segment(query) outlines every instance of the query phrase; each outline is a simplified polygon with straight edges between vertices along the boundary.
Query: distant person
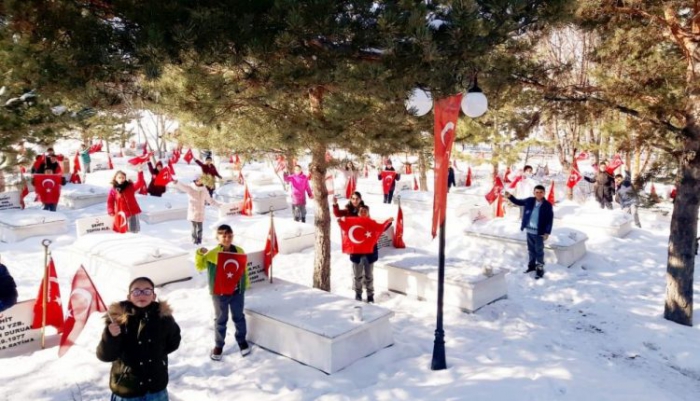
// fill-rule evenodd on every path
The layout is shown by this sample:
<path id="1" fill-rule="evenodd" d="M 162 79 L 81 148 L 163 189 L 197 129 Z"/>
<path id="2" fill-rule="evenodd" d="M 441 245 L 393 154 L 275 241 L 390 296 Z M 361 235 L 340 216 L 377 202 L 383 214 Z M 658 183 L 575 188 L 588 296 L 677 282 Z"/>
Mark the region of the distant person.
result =
<path id="1" fill-rule="evenodd" d="M 37 174 L 50 174 L 46 171 L 51 169 L 52 173 L 51 174 L 61 174 L 62 170 L 60 165 L 58 156 L 55 153 L 53 148 L 48 148 L 46 153 L 44 156 L 40 156 L 35 163 L 34 168 L 34 172 Z"/>
<path id="2" fill-rule="evenodd" d="M 360 192 L 357 191 L 352 194 L 350 199 L 342 211 L 339 207 L 337 198 L 334 195 L 333 200 L 333 212 L 335 217 L 355 217 L 359 215 L 359 208 L 364 205 Z"/>
<path id="3" fill-rule="evenodd" d="M 200 245 L 202 241 L 203 225 L 205 217 L 205 205 L 208 204 L 218 207 L 220 206 L 219 202 L 215 201 L 209 194 L 208 190 L 203 184 L 200 177 L 196 177 L 194 181 L 190 185 L 186 185 L 176 180 L 172 180 L 176 187 L 188 194 L 188 203 L 187 220 L 191 221 L 192 227 L 191 234 L 192 240 L 195 245 Z"/>
<path id="4" fill-rule="evenodd" d="M 148 164 L 149 171 L 151 175 L 151 179 L 147 188 L 147 191 L 149 195 L 157 197 L 161 197 L 166 191 L 166 187 L 162 185 L 156 185 L 156 179 L 158 175 L 164 167 L 162 161 L 155 162 L 155 167 L 149 160 Z"/>
<path id="5" fill-rule="evenodd" d="M 594 193 L 596 199 L 600 205 L 601 209 L 606 208 L 612 211 L 612 203 L 615 181 L 614 183 L 614 178 L 607 170 L 607 164 L 604 162 L 600 162 L 598 168 L 598 170 L 594 176 L 595 177 L 590 177 L 584 176 L 583 178 L 587 181 L 594 184 Z"/>
<path id="6" fill-rule="evenodd" d="M 204 163 L 197 159 L 194 160 L 200 167 L 202 171 L 201 179 L 204 184 L 209 192 L 210 196 L 212 196 L 215 189 L 216 177 L 222 179 L 216 168 L 213 163 L 213 160 L 211 156 L 206 156 Z"/>
<path id="7" fill-rule="evenodd" d="M 308 195 L 309 199 L 313 199 L 313 194 L 310 186 L 308 177 L 303 174 L 301 166 L 295 165 L 293 174 L 284 173 L 284 181 L 291 184 L 291 188 L 292 210 L 293 211 L 294 221 L 305 223 L 306 215 L 306 196 Z"/>
<path id="8" fill-rule="evenodd" d="M 544 277 L 544 241 L 546 241 L 551 233 L 553 222 L 553 209 L 551 203 L 545 199 L 545 188 L 541 185 L 537 185 L 534 190 L 534 197 L 529 197 L 525 199 L 518 199 L 508 192 L 505 192 L 506 197 L 513 203 L 524 208 L 521 223 L 521 231 L 525 230 L 527 234 L 528 262 L 528 267 L 525 273 L 535 271 L 535 278 L 538 279 Z"/>
<path id="9" fill-rule="evenodd" d="M 230 252 L 244 254 L 244 250 L 240 247 L 233 244 L 234 233 L 229 225 L 223 224 L 218 227 L 216 236 L 219 244 L 211 250 L 200 248 L 195 255 L 195 266 L 198 271 L 207 271 L 209 288 L 213 304 L 215 316 L 215 345 L 210 354 L 210 358 L 215 361 L 221 361 L 225 342 L 229 312 L 231 313 L 235 329 L 235 339 L 239 347 L 242 356 L 247 356 L 251 350 L 246 339 L 247 327 L 244 311 L 245 299 L 244 295 L 250 284 L 247 267 L 244 267 L 244 271 L 232 294 L 214 294 L 214 281 L 216 276 L 218 256 L 219 252 Z"/>
<path id="10" fill-rule="evenodd" d="M 392 165 L 392 161 L 388 158 L 383 171 L 379 172 L 378 176 L 378 180 L 382 181 L 384 189 L 384 199 L 383 203 L 387 204 L 391 204 L 393 196 L 395 190 L 396 182 L 400 180 L 400 174 L 395 172 L 396 171 Z M 392 172 L 396 174 L 387 174 Z M 392 182 L 387 182 L 390 180 Z"/>
<path id="11" fill-rule="evenodd" d="M 0 312 L 1 312 L 13 306 L 17 303 L 18 295 L 15 282 L 8 269 L 4 264 L 0 263 Z"/>
<path id="12" fill-rule="evenodd" d="M 141 276 L 130 283 L 126 301 L 112 303 L 105 318 L 106 325 L 96 352 L 97 358 L 104 362 L 112 362 L 110 377 L 110 389 L 112 393 L 111 401 L 141 400 L 146 401 L 168 401 L 167 385 L 169 380 L 168 367 L 168 355 L 178 349 L 181 341 L 180 328 L 173 317 L 171 308 L 166 301 L 157 302 L 153 280 Z"/>
<path id="13" fill-rule="evenodd" d="M 454 169 L 452 165 L 451 164 L 448 168 L 448 173 L 447 181 L 448 183 L 447 190 L 449 193 L 450 188 L 456 186 L 455 173 Z"/>
<path id="14" fill-rule="evenodd" d="M 87 146 L 83 143 L 81 145 L 79 153 L 82 165 L 81 174 L 82 183 L 86 183 L 86 175 L 91 172 L 91 158 L 89 150 Z"/>
<path id="15" fill-rule="evenodd" d="M 629 178 L 625 179 L 620 173 L 615 176 L 616 190 L 615 201 L 620 204 L 622 210 L 633 216 L 635 224 L 637 227 L 641 228 L 637 207 L 637 196 Z"/>
<path id="16" fill-rule="evenodd" d="M 119 170 L 115 174 L 111 182 L 112 187 L 109 192 L 107 200 L 107 210 L 109 215 L 113 216 L 123 212 L 127 225 L 128 232 L 137 233 L 140 231 L 139 215 L 141 210 L 136 199 L 136 192 L 135 187 L 131 180 L 127 180 L 126 175 L 123 171 Z"/>
<path id="17" fill-rule="evenodd" d="M 50 188 L 50 193 L 48 189 L 42 194 L 37 193 L 39 200 L 43 205 L 42 210 L 56 212 L 57 210 L 58 202 L 60 198 L 62 179 L 60 183 Z M 50 169 L 46 169 L 42 174 L 50 175 L 54 175 L 54 171 Z M 35 175 L 34 178 L 35 182 L 34 183 L 35 189 L 39 184 L 38 180 L 38 176 Z"/>

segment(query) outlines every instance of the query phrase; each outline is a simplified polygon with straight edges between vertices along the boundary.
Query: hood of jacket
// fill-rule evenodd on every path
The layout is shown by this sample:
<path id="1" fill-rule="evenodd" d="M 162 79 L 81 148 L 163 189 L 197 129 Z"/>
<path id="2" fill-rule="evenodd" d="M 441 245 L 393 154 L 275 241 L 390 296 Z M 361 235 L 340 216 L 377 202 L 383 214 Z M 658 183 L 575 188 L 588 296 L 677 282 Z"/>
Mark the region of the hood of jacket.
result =
<path id="1" fill-rule="evenodd" d="M 107 313 L 104 318 L 107 323 L 112 321 L 121 325 L 123 325 L 127 323 L 130 317 L 136 315 L 139 310 L 131 301 L 121 301 L 119 302 L 115 302 L 110 305 Z M 159 302 L 155 301 L 142 310 L 150 312 L 153 311 L 157 311 L 160 316 L 172 316 L 172 309 L 166 300 Z"/>

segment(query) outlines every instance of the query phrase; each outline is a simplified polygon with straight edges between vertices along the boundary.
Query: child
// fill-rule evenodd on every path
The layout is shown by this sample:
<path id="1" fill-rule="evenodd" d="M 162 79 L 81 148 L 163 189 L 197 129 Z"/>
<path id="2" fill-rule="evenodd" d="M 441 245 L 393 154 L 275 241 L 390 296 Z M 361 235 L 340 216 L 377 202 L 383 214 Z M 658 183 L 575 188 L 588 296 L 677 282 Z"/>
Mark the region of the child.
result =
<path id="1" fill-rule="evenodd" d="M 199 249 L 195 256 L 195 265 L 198 271 L 207 270 L 208 274 L 209 291 L 212 297 L 215 315 L 215 345 L 210 354 L 210 358 L 215 361 L 220 361 L 225 343 L 228 315 L 230 310 L 235 328 L 235 338 L 239 346 L 241 355 L 245 357 L 250 353 L 250 347 L 246 340 L 247 329 L 244 312 L 244 294 L 249 285 L 247 266 L 233 293 L 226 295 L 213 295 L 214 281 L 216 276 L 217 262 L 219 252 L 245 253 L 243 249 L 233 244 L 233 232 L 231 226 L 223 224 L 217 228 L 217 240 L 220 244 L 210 251 L 203 247 Z"/>
<path id="2" fill-rule="evenodd" d="M 358 301 L 362 301 L 362 297 L 363 283 L 367 294 L 366 303 L 374 303 L 373 270 L 373 265 L 378 259 L 378 247 L 375 243 L 372 254 L 349 254 L 352 263 L 354 278 L 354 283 L 353 287 L 356 295 L 355 298 Z M 369 206 L 363 204 L 359 206 L 358 217 L 370 219 Z M 392 224 L 386 224 L 394 221 L 393 216 L 385 222 L 384 230 Z"/>
<path id="3" fill-rule="evenodd" d="M 284 174 L 284 181 L 291 184 L 291 190 L 292 208 L 294 217 L 294 221 L 300 221 L 305 224 L 306 210 L 306 195 L 308 194 L 309 198 L 313 200 L 313 195 L 310 186 L 308 177 L 303 174 L 301 166 L 297 165 L 294 168 L 294 174 L 292 175 Z"/>
<path id="4" fill-rule="evenodd" d="M 112 393 L 111 401 L 132 400 L 167 401 L 168 367 L 168 354 L 178 349 L 181 340 L 180 329 L 173 317 L 171 307 L 165 302 L 157 302 L 153 281 L 146 277 L 140 277 L 130 282 L 127 300 L 113 303 L 105 317 L 106 325 L 96 352 L 98 360 L 112 363 L 110 375 L 110 389 Z"/>
<path id="5" fill-rule="evenodd" d="M 39 196 L 41 202 L 42 202 L 43 206 L 42 210 L 51 211 L 55 212 L 56 210 L 57 212 L 57 202 L 51 201 L 46 202 L 45 199 L 42 199 L 42 196 Z M 50 169 L 46 169 L 44 173 L 45 174 L 50 175 L 54 174 L 54 171 Z M 55 188 L 58 192 L 59 195 L 60 193 L 60 186 L 56 186 Z M 58 199 L 58 197 L 55 198 Z"/>
<path id="6" fill-rule="evenodd" d="M 135 196 L 136 192 L 133 183 L 129 180 L 127 180 L 126 175 L 123 171 L 119 170 L 115 174 L 111 182 L 112 188 L 109 193 L 107 201 L 107 208 L 109 216 L 115 216 L 115 214 L 123 212 L 127 222 L 129 232 L 136 233 L 140 232 L 139 216 L 141 210 Z"/>
<path id="7" fill-rule="evenodd" d="M 195 245 L 201 244 L 202 239 L 203 223 L 205 215 L 205 204 L 207 203 L 218 207 L 221 205 L 211 197 L 207 189 L 203 184 L 199 175 L 191 185 L 185 185 L 175 180 L 172 181 L 179 189 L 188 194 L 188 207 L 187 218 L 192 224 L 192 240 Z"/>
<path id="8" fill-rule="evenodd" d="M 195 159 L 195 162 L 199 165 L 202 170 L 202 181 L 208 190 L 211 197 L 215 189 L 215 180 L 217 176 L 221 180 L 222 178 L 213 163 L 212 156 L 207 156 L 204 163 L 199 160 Z"/>
<path id="9" fill-rule="evenodd" d="M 333 197 L 333 212 L 335 217 L 357 217 L 359 213 L 359 208 L 364 205 L 362 198 L 361 193 L 356 191 L 351 196 L 348 203 L 342 211 L 339 207 L 338 202 L 336 197 Z"/>
<path id="10" fill-rule="evenodd" d="M 149 160 L 148 164 L 149 171 L 151 175 L 151 179 L 147 189 L 148 194 L 152 196 L 161 197 L 166 191 L 166 187 L 161 185 L 155 185 L 156 178 L 160 172 L 163 168 L 163 163 L 160 161 L 157 162 L 154 167 L 152 163 Z"/>

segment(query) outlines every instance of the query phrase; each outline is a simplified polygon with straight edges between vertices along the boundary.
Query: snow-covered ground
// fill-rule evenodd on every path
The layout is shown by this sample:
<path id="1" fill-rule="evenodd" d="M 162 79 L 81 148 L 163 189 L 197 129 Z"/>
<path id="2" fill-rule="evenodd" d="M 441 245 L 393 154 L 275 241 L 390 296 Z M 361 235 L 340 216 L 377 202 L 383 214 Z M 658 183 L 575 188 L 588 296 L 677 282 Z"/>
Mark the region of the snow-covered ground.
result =
<path id="1" fill-rule="evenodd" d="M 472 246 L 462 232 L 467 220 L 448 220 L 447 254 L 450 259 L 487 260 L 494 257 L 508 269 L 508 297 L 469 314 L 447 306 L 444 315 L 448 370 L 430 371 L 435 324 L 436 305 L 394 293 L 381 292 L 376 303 L 395 312 L 392 318 L 394 345 L 360 360 L 332 376 L 255 346 L 251 355 L 242 359 L 235 346 L 224 350 L 223 362 L 212 362 L 207 355 L 213 344 L 212 309 L 204 275 L 158 289 L 158 297 L 170 301 L 184 337 L 179 349 L 171 355 L 169 391 L 173 400 L 468 400 L 697 400 L 700 393 L 700 325 L 683 327 L 662 319 L 670 216 L 642 212 L 642 229 L 634 228 L 625 238 L 589 237 L 586 256 L 569 268 L 548 265 L 545 279 L 536 281 L 523 273 L 527 255 L 495 255 L 487 249 Z M 99 362 L 94 354 L 103 326 L 101 318 L 94 314 L 77 342 L 61 360 L 53 348 L 0 361 L 0 400 L 104 400 L 109 398 L 108 379 L 110 364 Z M 0 254 L 17 282 L 21 301 L 35 297 L 41 281 L 43 257 L 42 236 L 11 244 L 0 243 Z M 430 210 L 405 216 L 405 250 L 389 249 L 388 253 L 415 252 L 437 254 L 437 241 L 430 238 Z M 275 260 L 275 276 L 306 285 L 312 284 L 313 248 L 297 253 L 278 255 Z M 352 298 L 350 261 L 340 251 L 340 236 L 337 224 L 332 224 L 332 292 Z M 142 232 L 194 253 L 189 237 L 190 223 L 184 220 L 150 225 L 142 222 Z M 51 236 L 53 250 L 69 247 L 75 240 L 75 219 L 105 213 L 104 204 L 75 210 L 59 209 L 69 220 L 69 233 Z M 65 306 L 75 268 L 60 259 L 61 252 L 56 252 L 56 264 Z M 256 226 L 270 217 L 262 216 L 229 218 L 235 230 Z M 382 205 L 379 195 L 365 197 L 375 216 L 397 211 L 394 205 Z M 205 228 L 205 246 L 214 244 L 211 228 L 219 218 L 216 209 L 208 207 Z M 107 303 L 125 297 L 102 283 L 97 284 Z M 589 202 L 590 214 L 603 221 L 610 217 Z M 276 219 L 291 220 L 291 209 L 275 212 Z M 307 221 L 313 221 L 314 205 L 309 203 Z M 170 189 L 165 198 L 185 197 Z"/>

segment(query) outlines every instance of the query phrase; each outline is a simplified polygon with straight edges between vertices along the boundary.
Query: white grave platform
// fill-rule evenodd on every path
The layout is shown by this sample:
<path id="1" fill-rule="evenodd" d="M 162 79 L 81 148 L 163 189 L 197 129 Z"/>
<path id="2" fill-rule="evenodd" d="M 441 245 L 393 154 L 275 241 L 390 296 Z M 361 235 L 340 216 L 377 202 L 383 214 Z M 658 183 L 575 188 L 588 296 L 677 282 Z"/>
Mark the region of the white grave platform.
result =
<path id="1" fill-rule="evenodd" d="M 126 291 L 129 283 L 135 278 L 143 276 L 151 278 L 157 286 L 191 278 L 193 274 L 193 267 L 190 255 L 179 247 L 162 239 L 141 234 L 121 233 L 103 233 L 88 234 L 78 238 L 71 246 L 55 251 L 65 252 L 69 263 L 76 267 L 83 265 L 96 283 L 122 288 Z"/>
<path id="2" fill-rule="evenodd" d="M 464 229 L 465 234 L 473 245 L 484 247 L 496 254 L 501 253 L 508 253 L 527 257 L 526 231 L 521 231 L 519 222 L 507 219 L 494 219 L 489 221 L 483 221 L 474 223 Z M 585 242 L 588 238 L 585 233 L 571 228 L 559 227 L 555 226 L 548 240 L 544 242 L 545 248 L 545 264 L 557 264 L 568 267 L 572 265 L 586 254 Z"/>
<path id="3" fill-rule="evenodd" d="M 331 293 L 280 280 L 274 278 L 274 283 L 255 286 L 246 292 L 246 306 L 245 310 L 248 329 L 248 339 L 259 346 L 330 374 L 337 372 L 359 360 L 393 344 L 393 336 L 390 319 L 394 313 L 387 309 L 371 304 L 362 303 Z M 355 307 L 361 307 L 362 321 L 354 321 Z"/>
<path id="4" fill-rule="evenodd" d="M 592 209 L 585 206 L 580 206 L 576 203 L 571 201 L 565 201 L 556 205 L 554 211 L 555 223 L 580 230 L 591 236 L 598 236 L 603 235 L 621 238 L 627 235 L 632 230 L 633 216 L 620 210 L 612 210 Z"/>
<path id="5" fill-rule="evenodd" d="M 314 247 L 315 235 L 315 229 L 312 222 L 303 223 L 290 220 L 277 218 L 274 222 L 278 245 L 280 254 L 285 254 L 296 253 L 310 247 Z M 268 218 L 263 220 L 236 232 L 236 237 L 239 238 L 255 241 L 264 245 L 268 235 L 270 223 Z"/>
<path id="6" fill-rule="evenodd" d="M 373 173 L 371 170 L 367 178 L 362 177 L 358 179 L 356 190 L 363 194 L 369 194 L 382 195 L 384 194 L 382 181 L 378 180 L 376 170 Z M 413 191 L 413 175 L 406 175 L 402 174 L 399 181 L 396 181 L 395 185 L 394 198 L 401 191 Z M 345 192 L 344 186 L 341 194 L 344 196 Z"/>
<path id="7" fill-rule="evenodd" d="M 109 188 L 105 187 L 88 184 L 71 184 L 69 183 L 62 187 L 61 192 L 61 196 L 58 204 L 68 209 L 78 209 L 100 203 L 106 204 Z"/>
<path id="8" fill-rule="evenodd" d="M 178 194 L 172 194 L 172 196 L 155 197 L 153 196 L 137 196 L 137 201 L 142 211 L 139 216 L 140 220 L 150 224 L 155 224 L 173 220 L 186 220 L 188 207 L 186 198 Z"/>
<path id="9" fill-rule="evenodd" d="M 264 185 L 266 186 L 250 187 L 248 189 L 252 199 L 254 214 L 263 214 L 272 211 L 288 209 L 287 194 L 283 189 L 281 185 Z M 229 183 L 219 188 L 215 193 L 216 200 L 225 203 L 241 203 L 244 197 L 245 186 L 233 183 Z"/>
<path id="10" fill-rule="evenodd" d="M 488 304 L 507 297 L 506 269 L 482 262 L 452 259 L 447 258 L 445 262 L 444 300 L 445 304 L 457 307 L 466 312 L 474 312 Z M 438 273 L 438 255 L 427 255 L 408 252 L 402 252 L 390 255 L 383 255 L 374 267 L 374 279 L 375 287 L 382 287 L 392 291 L 430 301 L 437 301 Z"/>
<path id="11" fill-rule="evenodd" d="M 41 210 L 28 209 L 22 210 L 11 209 L 9 210 L 0 211 L 0 242 L 11 243 L 20 241 L 30 237 L 61 234 L 67 232 L 67 221 L 66 216 L 59 212 L 53 212 Z"/>
<path id="12" fill-rule="evenodd" d="M 247 169 L 243 171 L 244 180 L 249 186 L 249 190 L 251 188 L 262 187 L 273 185 L 277 185 L 281 186 L 282 181 L 272 172 L 265 171 L 249 170 Z"/>
<path id="13" fill-rule="evenodd" d="M 487 203 L 484 197 L 482 196 L 465 193 L 452 193 L 452 191 L 448 193 L 447 202 L 447 217 L 458 218 L 456 217 L 468 216 L 469 221 L 475 221 L 493 218 L 493 207 Z M 434 193 L 425 191 L 402 191 L 398 194 L 404 214 L 408 212 L 415 214 L 422 213 L 433 208 Z M 394 195 L 394 202 L 398 204 L 398 198 Z"/>

